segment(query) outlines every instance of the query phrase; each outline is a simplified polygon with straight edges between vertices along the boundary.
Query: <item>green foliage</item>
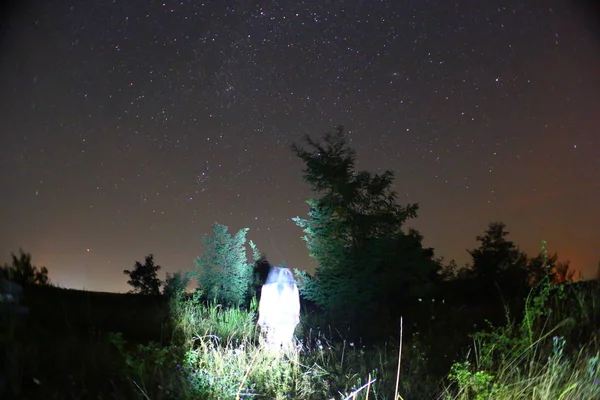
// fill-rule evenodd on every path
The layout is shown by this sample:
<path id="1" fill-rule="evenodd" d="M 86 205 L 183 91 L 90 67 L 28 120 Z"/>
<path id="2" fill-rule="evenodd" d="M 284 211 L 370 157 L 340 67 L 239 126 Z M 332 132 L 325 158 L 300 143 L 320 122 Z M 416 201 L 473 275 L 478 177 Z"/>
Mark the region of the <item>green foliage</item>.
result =
<path id="1" fill-rule="evenodd" d="M 456 382 L 458 387 L 458 395 L 462 398 L 478 400 L 493 399 L 497 398 L 502 392 L 506 391 L 506 387 L 493 382 L 495 378 L 484 371 L 471 372 L 469 360 L 461 363 L 454 363 L 448 377 L 450 381 Z"/>
<path id="2" fill-rule="evenodd" d="M 540 337 L 544 338 L 550 335 L 544 329 L 551 312 L 549 301 L 553 294 L 560 298 L 562 291 L 562 287 L 552 286 L 547 275 L 529 293 L 525 301 L 523 317 L 519 325 L 513 322 L 507 310 L 506 314 L 507 324 L 493 329 L 489 332 L 482 331 L 475 334 L 474 338 L 478 346 L 479 365 L 483 368 L 492 369 L 508 361 L 516 355 L 522 356 L 530 349 L 535 347 Z M 542 256 L 544 261 L 548 258 L 544 241 L 542 247 Z"/>
<path id="3" fill-rule="evenodd" d="M 532 345 L 535 336 L 541 333 L 543 326 L 535 326 L 545 319 L 549 319 L 552 312 L 550 301 L 552 299 L 565 300 L 564 285 L 553 285 L 553 276 L 550 268 L 548 255 L 546 245 L 546 241 L 543 241 L 541 251 L 542 268 L 545 273 L 540 281 L 530 292 L 526 300 L 524 314 L 520 329 L 521 338 L 525 338 L 527 345 Z M 556 321 L 561 324 L 564 321 Z"/>
<path id="4" fill-rule="evenodd" d="M 197 347 L 187 351 L 184 359 L 183 368 L 188 380 L 188 396 L 192 398 L 221 399 L 235 399 L 239 396 L 259 396 L 259 398 L 284 398 L 285 394 L 293 393 L 295 380 L 300 371 L 300 367 L 295 357 L 283 357 L 276 353 L 265 351 L 260 347 L 248 342 L 243 342 L 237 346 L 232 345 L 220 346 L 209 338 L 203 337 L 198 340 Z"/>
<path id="5" fill-rule="evenodd" d="M 560 315 L 560 304 L 568 300 L 564 284 L 557 285 L 552 283 L 552 274 L 546 263 L 548 259 L 545 242 L 543 242 L 541 254 L 545 275 L 531 291 L 525 302 L 523 317 L 519 323 L 513 322 L 507 312 L 507 325 L 491 329 L 490 333 L 484 331 L 474 334 L 476 364 L 472 366 L 470 362 L 456 363 L 447 378 L 456 385 L 455 390 L 446 392 L 446 398 L 463 399 L 481 398 L 508 399 L 519 398 L 546 399 L 567 399 L 598 398 L 600 391 L 597 378 L 598 343 L 588 340 L 588 345 L 581 347 L 577 351 L 575 345 L 569 350 L 569 339 L 556 334 L 560 331 L 572 333 L 568 326 L 579 325 L 573 319 L 582 316 L 586 318 L 583 324 L 597 328 L 598 320 L 588 319 L 590 312 L 578 311 L 575 302 L 569 308 L 569 314 Z M 580 307 L 587 309 L 593 307 L 593 303 L 579 302 Z"/>
<path id="6" fill-rule="evenodd" d="M 310 331 L 303 344 L 280 352 L 267 347 L 254 328 L 255 313 L 237 307 L 225 308 L 215 303 L 206 306 L 200 302 L 200 295 L 196 294 L 190 298 L 180 297 L 172 301 L 172 310 L 179 340 L 183 339 L 183 354 L 179 368 L 182 378 L 181 392 L 183 398 L 210 399 L 260 398 L 279 399 L 310 399 L 339 398 L 344 394 L 350 394 L 367 381 L 369 377 L 377 379 L 370 386 L 371 398 L 378 399 L 390 398 L 384 394 L 393 392 L 398 350 L 393 345 L 382 349 L 369 349 L 344 340 L 335 342 L 320 332 L 314 337 Z M 405 390 L 408 382 L 423 392 L 423 370 L 417 368 L 420 357 L 409 348 L 405 383 L 400 388 Z M 413 399 L 428 398 L 417 391 L 410 391 Z"/>
<path id="7" fill-rule="evenodd" d="M 272 395 L 276 398 L 278 393 L 291 391 L 294 377 L 299 367 L 297 360 L 283 358 L 278 354 L 265 351 L 259 343 L 256 327 L 256 301 L 252 302 L 251 311 L 245 311 L 238 307 L 224 307 L 214 302 L 206 306 L 201 302 L 199 293 L 195 293 L 191 298 L 178 297 L 172 301 L 172 310 L 175 327 L 185 344 L 185 351 L 181 366 L 181 372 L 184 377 L 183 389 L 187 398 L 222 399 L 234 399 L 238 393 Z"/>
<path id="8" fill-rule="evenodd" d="M 170 298 L 178 295 L 184 292 L 188 286 L 190 282 L 193 274 L 189 271 L 185 272 L 178 271 L 173 274 L 167 273 L 163 289 L 163 295 L 164 295 Z"/>
<path id="9" fill-rule="evenodd" d="M 570 268 L 570 261 L 560 262 L 558 260 L 558 255 L 556 252 L 553 256 L 549 257 L 547 253 L 540 253 L 539 255 L 529 260 L 527 266 L 529 273 L 529 282 L 533 287 L 537 284 L 547 275 L 550 282 L 556 285 L 574 281 L 575 271 Z"/>
<path id="10" fill-rule="evenodd" d="M 442 341 L 452 350 L 458 345 L 455 316 L 440 337 L 426 332 L 426 325 L 417 324 L 426 336 L 422 339 L 412 326 L 420 318 L 442 320 L 449 309 L 447 303 L 429 300 L 418 303 L 428 305 L 413 311 L 416 317 L 409 318 L 412 333 L 406 333 L 401 350 L 395 342 L 381 342 L 371 346 L 347 340 L 347 334 L 323 333 L 318 328 L 324 320 L 303 317 L 303 331 L 296 348 L 277 353 L 264 347 L 256 329 L 256 299 L 252 303 L 249 311 L 238 307 L 227 308 L 216 302 L 206 303 L 199 292 L 192 295 L 177 290 L 170 298 L 172 337 L 154 329 L 164 323 L 164 315 L 156 317 L 167 303 L 164 297 L 82 292 L 41 286 L 30 286 L 25 289 L 32 315 L 26 326 L 0 336 L 0 350 L 5 350 L 9 361 L 7 378 L 12 391 L 0 391 L 0 397 L 40 399 L 53 398 L 174 399 L 319 399 L 367 399 L 380 400 L 393 398 L 400 353 L 402 357 L 399 392 L 402 398 L 416 400 L 436 398 L 468 400 L 484 398 L 498 400 L 522 398 L 541 400 L 568 400 L 600 398 L 600 339 L 597 334 L 600 311 L 600 284 L 594 282 L 553 285 L 547 281 L 546 286 L 537 288 L 531 293 L 524 319 L 517 319 L 486 334 L 475 335 L 475 357 L 450 367 L 449 384 L 440 398 L 439 375 L 432 365 L 445 357 Z M 567 316 L 575 320 L 573 324 L 560 324 Z M 116 320 L 129 321 L 126 325 L 114 324 Z M 124 334 L 105 334 L 117 331 Z"/>
<path id="11" fill-rule="evenodd" d="M 136 262 L 133 270 L 124 270 L 123 273 L 129 276 L 128 284 L 132 286 L 133 288 L 131 292 L 146 295 L 156 295 L 160 294 L 160 288 L 162 284 L 157 275 L 157 271 L 161 269 L 161 266 L 155 265 L 153 255 L 149 254 L 145 259 L 143 266 L 140 262 Z"/>
<path id="12" fill-rule="evenodd" d="M 19 255 L 11 254 L 12 260 L 12 264 L 4 264 L 4 266 L 0 267 L 0 277 L 10 280 L 24 286 L 33 284 L 36 285 L 49 285 L 50 281 L 48 275 L 48 269 L 43 266 L 39 268 L 31 264 L 31 253 L 26 253 L 21 249 L 19 249 Z"/>
<path id="13" fill-rule="evenodd" d="M 215 299 L 225 305 L 241 305 L 249 299 L 253 280 L 253 265 L 248 263 L 246 252 L 246 235 L 249 228 L 243 228 L 233 237 L 228 232 L 228 227 L 214 222 L 212 235 L 202 238 L 203 255 L 195 260 L 197 270 L 195 274 L 199 287 L 209 300 Z"/>
<path id="14" fill-rule="evenodd" d="M 207 305 L 201 301 L 202 294 L 198 291 L 191 296 L 176 296 L 171 301 L 171 315 L 176 333 L 186 341 L 193 341 L 200 337 L 211 336 L 224 343 L 233 342 L 238 343 L 245 339 L 257 339 L 256 314 L 257 305 L 255 301 L 251 303 L 252 307 L 248 312 L 236 307 L 225 307 L 219 304 L 214 300 Z"/>
<path id="15" fill-rule="evenodd" d="M 364 171 L 355 171 L 355 152 L 347 144 L 342 128 L 338 127 L 335 131 L 325 134 L 324 146 L 307 137 L 309 151 L 294 144 L 293 151 L 305 162 L 304 179 L 316 193 L 317 197 L 307 201 L 310 207 L 307 219 L 297 217 L 293 219 L 304 232 L 304 238 L 311 257 L 317 261 L 318 266 L 313 276 L 309 278 L 307 274 L 298 275 L 302 295 L 338 317 L 359 318 L 374 311 L 386 311 L 387 305 L 399 302 L 399 293 L 410 296 L 433 279 L 439 266 L 433 259 L 433 251 L 422 247 L 422 237 L 414 230 L 404 233 L 401 226 L 410 218 L 415 218 L 418 207 L 415 203 L 404 206 L 396 205 L 397 195 L 392 191 L 393 173 L 374 174 Z"/>
<path id="16" fill-rule="evenodd" d="M 123 369 L 123 373 L 129 377 L 137 390 L 143 396 L 147 398 L 157 398 L 161 394 L 168 395 L 176 391 L 178 386 L 176 381 L 171 375 L 175 368 L 179 354 L 177 347 L 173 346 L 162 346 L 154 342 L 146 344 L 129 345 L 124 338 L 122 333 L 109 333 L 107 339 L 118 351 L 124 363 Z"/>
<path id="17" fill-rule="evenodd" d="M 596 366 L 599 352 L 591 353 L 585 349 L 567 354 L 566 342 L 564 338 L 555 336 L 550 339 L 547 335 L 519 353 L 506 354 L 502 362 L 495 365 L 494 372 L 479 365 L 474 366 L 467 362 L 454 364 L 448 377 L 456 386 L 453 391 L 446 390 L 446 399 L 494 399 L 505 400 L 521 398 L 545 400 L 562 399 L 595 399 L 600 395 L 599 374 Z M 551 346 L 545 346 L 547 341 Z"/>
<path id="18" fill-rule="evenodd" d="M 552 311 L 549 315 L 548 325 L 556 325 L 561 323 L 560 335 L 565 336 L 571 343 L 585 343 L 590 342 L 595 343 L 596 346 L 600 346 L 600 281 L 580 281 L 565 284 L 555 285 L 555 289 L 550 293 L 549 302 Z"/>

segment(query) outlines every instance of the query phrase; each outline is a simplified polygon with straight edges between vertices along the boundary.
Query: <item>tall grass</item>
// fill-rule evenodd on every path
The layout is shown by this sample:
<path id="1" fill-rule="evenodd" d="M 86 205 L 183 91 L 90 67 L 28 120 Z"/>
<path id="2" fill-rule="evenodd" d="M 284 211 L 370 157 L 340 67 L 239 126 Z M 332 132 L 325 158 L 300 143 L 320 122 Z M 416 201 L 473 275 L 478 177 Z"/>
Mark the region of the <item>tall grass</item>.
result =
<path id="1" fill-rule="evenodd" d="M 444 398 L 461 400 L 474 399 L 537 399 L 541 400 L 568 399 L 600 399 L 600 344 L 597 337 L 600 321 L 600 283 L 596 282 L 551 285 L 547 276 L 530 294 L 526 300 L 521 322 L 512 321 L 507 311 L 507 324 L 487 332 L 482 331 L 473 335 L 473 353 L 465 361 L 454 364 L 448 377 L 450 384 L 445 390 Z"/>
<path id="2" fill-rule="evenodd" d="M 452 368 L 449 378 L 455 386 L 446 389 L 445 399 L 500 399 L 537 399 L 541 400 L 562 399 L 600 399 L 600 354 L 597 350 L 594 354 L 590 348 L 582 349 L 569 355 L 565 351 L 566 342 L 562 337 L 554 336 L 550 339 L 554 345 L 549 355 L 540 348 L 546 337 L 512 357 L 506 357 L 493 369 L 483 368 L 480 359 L 487 356 L 477 349 L 478 358 L 474 365 L 467 361 L 455 364 Z"/>
<path id="3" fill-rule="evenodd" d="M 223 344 L 238 343 L 245 341 L 255 341 L 258 337 L 258 332 L 256 324 L 256 318 L 257 302 L 253 299 L 249 310 L 244 310 L 238 307 L 224 307 L 214 301 L 207 304 L 201 300 L 201 294 L 199 290 L 189 297 L 185 297 L 181 292 L 173 298 L 170 303 L 171 317 L 173 322 L 174 334 L 181 340 L 189 345 L 189 343 L 209 336 Z"/>
<path id="4" fill-rule="evenodd" d="M 164 348 L 139 347 L 137 364 L 129 360 L 127 365 L 139 365 L 128 372 L 142 398 L 154 398 L 167 390 L 171 398 L 194 399 L 440 399 L 470 400 L 527 398 L 543 400 L 600 398 L 600 347 L 594 329 L 598 329 L 598 305 L 599 285 L 574 285 L 552 286 L 546 283 L 536 288 L 527 299 L 522 319 L 514 322 L 507 311 L 507 324 L 474 334 L 472 350 L 466 360 L 453 364 L 443 385 L 432 372 L 428 359 L 436 357 L 415 333 L 405 339 L 400 353 L 400 342 L 389 341 L 376 347 L 369 347 L 346 340 L 331 327 L 327 333 L 304 326 L 303 335 L 294 341 L 294 345 L 280 351 L 275 351 L 266 346 L 256 325 L 256 302 L 247 310 L 239 308 L 223 308 L 219 304 L 202 302 L 199 296 L 173 298 L 171 305 L 175 341 L 169 355 L 176 355 L 177 365 L 157 361 L 166 356 Z M 162 393 L 149 383 L 155 379 L 162 380 Z M 161 376 L 165 368 L 173 368 L 176 374 Z"/>
<path id="5" fill-rule="evenodd" d="M 453 365 L 445 379 L 436 372 L 442 357 L 430 334 L 425 341 L 414 329 L 375 346 L 351 341 L 321 320 L 318 325 L 328 327 L 321 331 L 306 317 L 292 345 L 277 352 L 266 346 L 256 325 L 256 301 L 248 308 L 225 308 L 214 302 L 201 301 L 199 296 L 175 296 L 168 305 L 170 335 L 154 332 L 163 318 L 145 326 L 146 316 L 135 312 L 135 308 L 118 310 L 124 321 L 129 315 L 142 315 L 122 326 L 138 326 L 139 332 L 112 333 L 102 328 L 101 319 L 118 300 L 102 294 L 109 305 L 95 313 L 95 309 L 69 308 L 70 302 L 62 302 L 62 296 L 75 294 L 58 292 L 57 307 L 43 297 L 31 302 L 31 318 L 27 323 L 8 327 L 0 336 L 0 345 L 11 368 L 11 374 L 4 374 L 4 389 L 0 390 L 0 398 L 44 398 L 182 399 L 367 399 L 371 400 L 470 399 L 600 399 L 600 283 L 578 283 L 559 286 L 541 286 L 532 291 L 521 318 L 514 320 L 507 314 L 508 323 L 473 334 L 471 351 L 466 357 Z M 50 317 L 45 311 L 59 308 L 64 315 Z M 443 343 L 452 343 L 452 332 L 447 335 Z M 156 342 L 135 340 L 153 336 Z M 410 317 L 404 322 L 414 324 L 415 317 Z M 143 330 L 148 328 L 154 333 L 150 336 Z M 86 321 L 99 329 L 85 326 Z"/>
<path id="6" fill-rule="evenodd" d="M 354 385 L 362 383 L 360 373 L 349 364 L 362 365 L 360 353 L 344 342 L 341 349 L 327 340 L 319 333 L 316 340 L 308 339 L 316 345 L 309 347 L 296 340 L 293 345 L 280 351 L 267 347 L 256 326 L 255 302 L 248 311 L 237 308 L 223 308 L 215 303 L 206 305 L 201 303 L 197 295 L 188 300 L 178 296 L 173 302 L 172 309 L 175 325 L 184 346 L 184 356 L 179 369 L 184 377 L 183 389 L 187 398 L 218 399 L 255 398 L 290 398 L 317 399 L 330 398 L 338 392 L 351 391 Z M 369 371 L 361 371 L 367 378 Z M 341 351 L 341 360 L 337 357 Z"/>
<path id="7" fill-rule="evenodd" d="M 178 369 L 182 377 L 182 398 L 207 399 L 229 399 L 248 398 L 271 399 L 330 399 L 334 398 L 371 399 L 392 399 L 397 391 L 411 399 L 431 399 L 438 385 L 427 373 L 427 358 L 418 340 L 409 340 L 404 347 L 404 359 L 402 365 L 402 380 L 398 384 L 400 352 L 398 342 L 390 341 L 377 347 L 369 347 L 346 340 L 331 327 L 328 333 L 305 326 L 304 336 L 294 339 L 292 346 L 275 351 L 265 344 L 256 325 L 256 302 L 247 310 L 236 308 L 223 308 L 218 304 L 201 302 L 199 294 L 188 298 L 180 296 L 174 299 L 171 307 L 176 335 L 181 344 L 183 357 Z"/>

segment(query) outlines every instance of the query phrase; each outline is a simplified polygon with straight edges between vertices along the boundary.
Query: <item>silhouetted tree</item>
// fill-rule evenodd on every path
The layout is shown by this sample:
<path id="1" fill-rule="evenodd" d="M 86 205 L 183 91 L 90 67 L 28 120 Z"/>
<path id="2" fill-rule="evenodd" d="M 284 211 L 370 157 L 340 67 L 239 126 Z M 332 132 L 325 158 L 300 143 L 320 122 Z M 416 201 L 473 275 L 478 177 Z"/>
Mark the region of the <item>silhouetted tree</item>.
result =
<path id="1" fill-rule="evenodd" d="M 156 273 L 162 268 L 158 265 L 155 265 L 152 253 L 145 257 L 145 262 L 143 266 L 140 262 L 136 262 L 133 270 L 125 270 L 122 272 L 130 277 L 128 284 L 133 287 L 132 293 L 136 293 L 146 295 L 159 295 L 162 283 Z"/>
<path id="2" fill-rule="evenodd" d="M 551 269 L 552 283 L 557 284 L 561 284 L 573 281 L 575 276 L 575 271 L 571 268 L 569 260 L 561 262 L 557 262 Z"/>
<path id="3" fill-rule="evenodd" d="M 529 273 L 527 269 L 527 256 L 511 241 L 506 238 L 509 234 L 505 229 L 505 224 L 501 222 L 491 222 L 483 236 L 476 236 L 480 246 L 476 249 L 468 251 L 472 258 L 472 265 L 466 274 L 476 279 L 475 287 L 480 296 L 488 297 L 497 293 L 499 289 L 508 296 L 514 297 L 525 293 L 528 287 Z"/>
<path id="4" fill-rule="evenodd" d="M 548 275 L 549 282 L 553 284 L 560 284 L 573 281 L 576 272 L 570 268 L 570 261 L 559 262 L 557 253 L 551 256 L 548 256 L 541 252 L 539 255 L 528 260 L 527 267 L 529 274 L 529 285 L 534 286 L 540 282 L 545 275 Z"/>
<path id="5" fill-rule="evenodd" d="M 15 282 L 21 285 L 49 285 L 50 281 L 48 275 L 48 269 L 43 266 L 39 268 L 31 264 L 31 253 L 26 253 L 20 248 L 18 256 L 11 252 L 12 264 L 4 264 L 4 266 L 0 267 L 0 276 Z"/>
<path id="6" fill-rule="evenodd" d="M 501 222 L 492 222 L 483 236 L 477 236 L 477 241 L 480 242 L 480 247 L 476 249 L 468 251 L 472 258 L 472 265 L 474 273 L 478 276 L 487 279 L 516 266 L 524 267 L 527 256 L 512 242 L 505 238 L 510 233 L 505 230 L 505 224 Z"/>
<path id="7" fill-rule="evenodd" d="M 460 267 L 454 259 L 450 260 L 448 264 L 444 264 L 444 259 L 440 258 L 438 261 L 441 266 L 439 273 L 441 280 L 445 281 L 449 281 L 463 279 L 465 278 L 469 271 L 469 267 Z"/>
<path id="8" fill-rule="evenodd" d="M 209 300 L 216 300 L 227 305 L 240 305 L 247 301 L 253 282 L 253 264 L 248 263 L 246 252 L 246 235 L 249 228 L 243 228 L 233 237 L 228 232 L 228 227 L 214 222 L 212 235 L 206 236 L 202 240 L 203 255 L 197 258 L 195 262 L 197 269 L 194 274 L 200 288 Z M 250 242 L 251 249 L 255 250 L 254 244 Z"/>
<path id="9" fill-rule="evenodd" d="M 253 284 L 252 295 L 256 297 L 259 301 L 260 299 L 261 289 L 266 280 L 270 270 L 272 266 L 268 260 L 265 254 L 262 253 L 257 255 L 259 257 L 255 261 L 253 265 Z"/>
<path id="10" fill-rule="evenodd" d="M 317 261 L 318 267 L 312 277 L 298 271 L 302 295 L 322 308 L 338 315 L 350 313 L 349 318 L 389 309 L 391 304 L 397 304 L 399 297 L 414 295 L 435 276 L 440 267 L 433 259 L 433 250 L 422 248 L 422 237 L 415 229 L 406 233 L 401 229 L 406 221 L 417 216 L 417 204 L 401 206 L 396 203 L 397 197 L 391 188 L 394 176 L 391 171 L 378 174 L 355 170 L 355 151 L 348 146 L 342 126 L 325 135 L 323 146 L 307 136 L 306 140 L 311 150 L 306 150 L 294 144 L 291 149 L 305 162 L 304 179 L 316 194 L 316 198 L 307 201 L 310 207 L 307 220 L 297 217 L 293 220 L 303 229 L 310 256 Z"/>

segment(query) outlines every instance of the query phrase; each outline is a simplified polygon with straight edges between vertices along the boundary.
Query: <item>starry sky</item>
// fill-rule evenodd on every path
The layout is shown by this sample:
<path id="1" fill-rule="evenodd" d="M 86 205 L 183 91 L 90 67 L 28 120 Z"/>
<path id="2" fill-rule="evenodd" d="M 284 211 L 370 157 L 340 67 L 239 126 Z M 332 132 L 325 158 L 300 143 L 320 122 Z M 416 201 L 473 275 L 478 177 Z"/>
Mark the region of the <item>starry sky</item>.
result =
<path id="1" fill-rule="evenodd" d="M 21 247 L 32 254 L 34 264 L 48 266 L 52 282 L 64 287 L 123 293 L 129 289 L 123 272 L 152 252 L 163 273 L 193 269 L 193 260 L 201 254 L 200 238 L 210 232 L 213 221 L 229 226 L 232 233 L 244 227 L 271 262 L 311 271 L 314 267 L 292 217 L 306 215 L 309 189 L 302 179 L 303 164 L 288 147 L 308 134 L 317 140 L 336 125 L 343 125 L 358 156 L 358 168 L 376 172 L 394 170 L 399 203 L 419 202 L 419 217 L 406 225 L 418 229 L 438 255 L 463 265 L 470 260 L 466 250 L 477 246 L 476 237 L 493 221 L 504 221 L 513 241 L 530 255 L 537 255 L 541 241 L 588 278 L 595 277 L 600 256 L 600 40 L 591 20 L 578 8 L 564 1 L 370 0 L 332 1 L 293 0 L 257 1 L 39 0 L 13 11 L 2 23 L 0 70 L 0 183 L 4 191 L 0 217 L 0 262 L 5 262 Z"/>

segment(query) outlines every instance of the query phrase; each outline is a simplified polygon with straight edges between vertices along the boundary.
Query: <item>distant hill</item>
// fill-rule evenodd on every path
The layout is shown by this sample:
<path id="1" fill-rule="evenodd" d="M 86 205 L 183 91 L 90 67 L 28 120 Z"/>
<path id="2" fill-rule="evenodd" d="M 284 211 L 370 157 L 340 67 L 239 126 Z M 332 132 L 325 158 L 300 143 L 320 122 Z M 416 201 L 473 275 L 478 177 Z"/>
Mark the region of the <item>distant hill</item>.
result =
<path id="1" fill-rule="evenodd" d="M 152 340 L 159 341 L 169 331 L 166 327 L 168 320 L 168 302 L 163 296 L 150 296 L 103 292 L 94 292 L 81 290 L 52 287 L 30 286 L 23 289 L 23 302 L 30 310 L 29 322 L 46 331 L 57 333 L 69 331 L 76 331 L 86 335 L 93 331 L 97 333 L 120 332 L 128 339 L 144 342 Z"/>

